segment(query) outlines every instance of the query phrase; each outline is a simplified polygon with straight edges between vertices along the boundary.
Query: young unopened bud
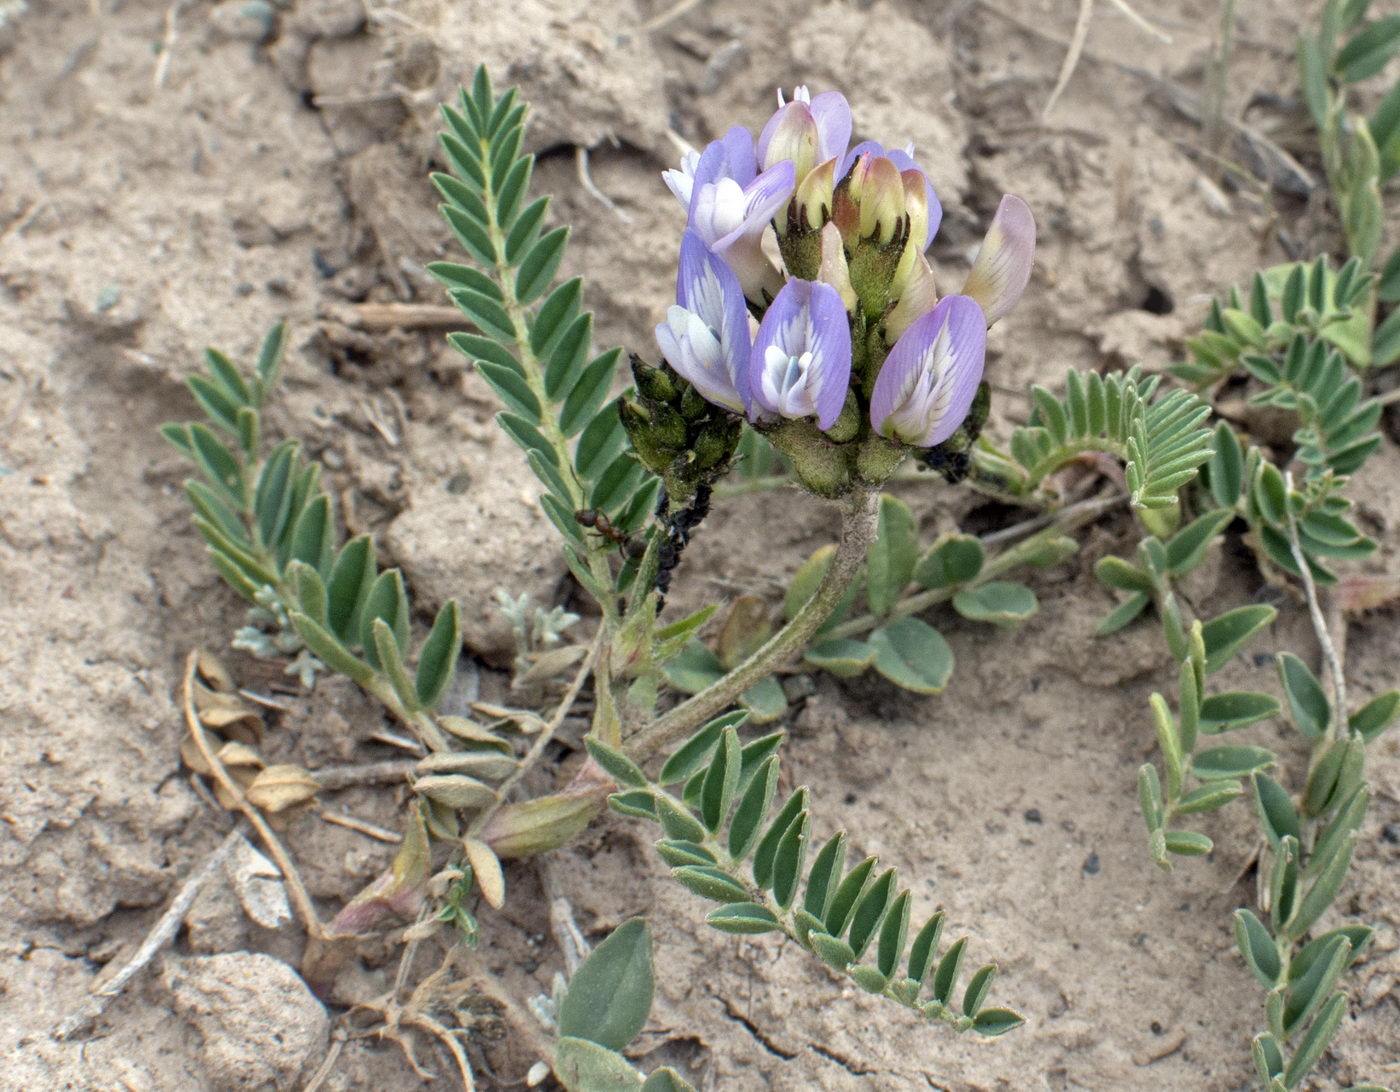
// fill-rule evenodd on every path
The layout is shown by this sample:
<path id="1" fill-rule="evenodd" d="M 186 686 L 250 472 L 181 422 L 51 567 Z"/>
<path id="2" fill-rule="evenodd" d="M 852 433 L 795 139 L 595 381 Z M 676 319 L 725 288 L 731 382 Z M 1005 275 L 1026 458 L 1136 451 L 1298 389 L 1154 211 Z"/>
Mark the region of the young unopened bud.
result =
<path id="1" fill-rule="evenodd" d="M 738 418 L 723 417 L 708 425 L 697 437 L 692 447 L 695 468 L 702 472 L 711 472 L 727 465 L 734 454 L 742 434 L 742 423 Z M 705 473 L 707 479 L 713 475 Z"/>
<path id="2" fill-rule="evenodd" d="M 671 403 L 677 398 L 679 393 L 671 375 L 664 368 L 653 365 L 645 361 L 636 353 L 631 353 L 630 362 L 634 383 L 640 396 L 649 401 Z"/>

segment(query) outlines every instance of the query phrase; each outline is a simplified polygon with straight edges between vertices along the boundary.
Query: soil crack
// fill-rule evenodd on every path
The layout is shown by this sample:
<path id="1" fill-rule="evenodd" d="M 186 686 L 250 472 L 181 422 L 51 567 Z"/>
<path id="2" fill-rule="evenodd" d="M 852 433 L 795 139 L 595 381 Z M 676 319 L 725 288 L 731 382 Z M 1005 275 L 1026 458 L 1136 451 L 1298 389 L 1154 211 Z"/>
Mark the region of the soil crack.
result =
<path id="1" fill-rule="evenodd" d="M 811 1050 L 854 1075 L 860 1076 L 873 1074 L 879 1071 L 862 1067 L 828 1048 L 816 1043 L 807 1044 Z"/>
<path id="2" fill-rule="evenodd" d="M 766 1051 L 783 1060 L 788 1061 L 797 1057 L 797 1051 L 788 1051 L 778 1046 L 770 1039 L 751 1021 L 735 1009 L 727 999 L 719 998 L 721 1003 L 728 1018 L 744 1027 L 748 1032 Z"/>

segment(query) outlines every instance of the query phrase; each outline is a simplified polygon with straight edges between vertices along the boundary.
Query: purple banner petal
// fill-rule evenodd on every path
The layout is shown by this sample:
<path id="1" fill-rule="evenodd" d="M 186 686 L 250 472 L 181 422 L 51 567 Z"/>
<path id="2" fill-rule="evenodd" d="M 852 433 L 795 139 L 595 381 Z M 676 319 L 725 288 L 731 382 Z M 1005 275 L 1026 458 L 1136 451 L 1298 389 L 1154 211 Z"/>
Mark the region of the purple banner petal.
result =
<path id="1" fill-rule="evenodd" d="M 871 400 L 871 422 L 877 433 L 918 446 L 935 446 L 950 437 L 968 414 L 982 375 L 985 361 L 986 327 L 980 306 L 967 296 L 949 296 L 914 322 L 894 346 L 877 377 Z"/>

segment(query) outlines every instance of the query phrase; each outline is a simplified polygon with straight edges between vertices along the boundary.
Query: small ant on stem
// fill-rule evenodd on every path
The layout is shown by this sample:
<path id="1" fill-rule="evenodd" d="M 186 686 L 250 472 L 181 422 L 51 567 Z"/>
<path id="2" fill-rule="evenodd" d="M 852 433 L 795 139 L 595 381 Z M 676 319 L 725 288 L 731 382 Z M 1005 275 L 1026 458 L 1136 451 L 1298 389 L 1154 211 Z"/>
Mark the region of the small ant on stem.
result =
<path id="1" fill-rule="evenodd" d="M 608 542 L 618 547 L 626 557 L 634 559 L 640 558 L 646 549 L 646 542 L 639 537 L 626 534 L 613 526 L 605 513 L 596 509 L 588 508 L 574 511 L 574 519 L 581 525 L 594 531 Z"/>

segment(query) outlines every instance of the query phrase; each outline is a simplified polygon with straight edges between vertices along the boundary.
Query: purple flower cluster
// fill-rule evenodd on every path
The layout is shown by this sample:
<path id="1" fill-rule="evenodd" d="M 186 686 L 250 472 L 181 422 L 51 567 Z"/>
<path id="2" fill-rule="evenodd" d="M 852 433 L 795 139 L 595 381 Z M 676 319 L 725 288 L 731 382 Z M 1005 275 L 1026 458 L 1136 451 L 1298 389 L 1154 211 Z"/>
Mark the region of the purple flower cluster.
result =
<path id="1" fill-rule="evenodd" d="M 681 247 L 676 303 L 655 331 L 664 359 L 705 398 L 761 426 L 782 419 L 814 418 L 822 431 L 830 430 L 850 400 L 866 409 L 872 432 L 894 442 L 930 448 L 949 438 L 968 414 L 983 373 L 987 328 L 1015 305 L 1028 282 L 1035 246 L 1035 222 L 1022 199 L 1004 196 L 961 294 L 938 298 L 925 252 L 938 230 L 942 210 L 933 188 L 908 149 L 891 151 L 869 140 L 848 148 L 853 126 L 848 102 L 836 91 L 812 96 L 801 86 L 768 120 L 757 139 L 737 126 L 662 176 L 689 216 Z M 763 236 L 773 225 L 786 270 L 777 269 L 763 249 Z M 853 325 L 865 340 L 853 349 Z M 749 314 L 762 315 L 755 332 Z"/>

